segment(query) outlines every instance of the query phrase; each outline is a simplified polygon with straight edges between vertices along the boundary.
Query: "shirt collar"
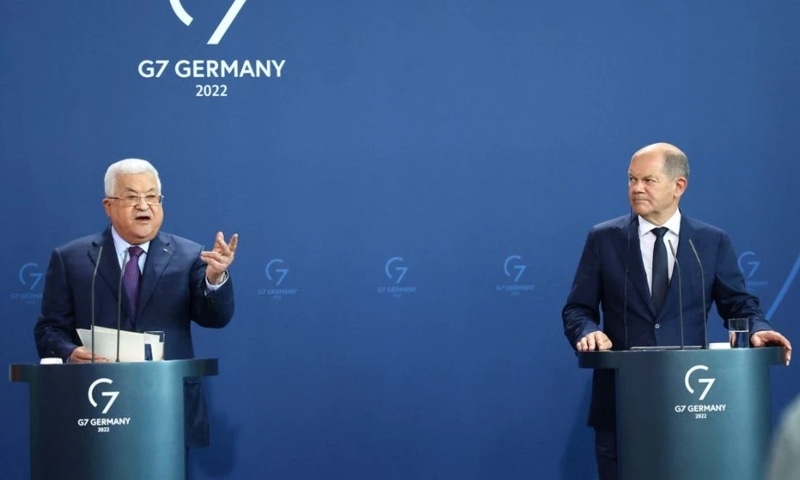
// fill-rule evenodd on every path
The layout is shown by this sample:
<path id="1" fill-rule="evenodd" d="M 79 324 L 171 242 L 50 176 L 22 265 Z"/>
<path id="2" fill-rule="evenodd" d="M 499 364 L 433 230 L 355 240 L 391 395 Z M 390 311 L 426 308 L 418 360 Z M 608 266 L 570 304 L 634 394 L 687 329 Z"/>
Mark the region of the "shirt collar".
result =
<path id="1" fill-rule="evenodd" d="M 675 213 L 661 226 L 665 227 L 672 233 L 678 237 L 680 232 L 681 216 L 680 209 L 677 209 Z M 638 216 L 639 225 L 638 229 L 639 237 L 641 237 L 648 233 L 655 228 L 660 226 L 653 224 L 642 217 Z"/>
<path id="2" fill-rule="evenodd" d="M 118 233 L 112 225 L 111 230 L 112 236 L 114 241 L 115 249 L 118 255 L 119 256 L 123 255 L 128 248 L 133 245 L 123 239 Z M 143 249 L 145 255 L 147 254 L 149 247 L 150 241 L 137 245 Z"/>

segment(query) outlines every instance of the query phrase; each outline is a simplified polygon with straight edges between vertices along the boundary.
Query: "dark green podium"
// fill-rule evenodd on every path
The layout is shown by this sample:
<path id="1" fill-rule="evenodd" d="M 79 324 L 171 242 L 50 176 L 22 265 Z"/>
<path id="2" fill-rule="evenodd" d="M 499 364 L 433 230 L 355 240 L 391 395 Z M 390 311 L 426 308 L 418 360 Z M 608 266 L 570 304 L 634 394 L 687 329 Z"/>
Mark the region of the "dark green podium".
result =
<path id="1" fill-rule="evenodd" d="M 28 382 L 30 390 L 30 444 L 31 478 L 35 480 L 55 480 L 67 478 L 129 480 L 155 479 L 164 480 L 183 480 L 185 476 L 184 421 L 184 378 L 216 375 L 219 369 L 216 359 L 146 362 L 50 365 L 28 364 L 10 365 L 10 381 L 15 382 Z"/>
<path id="2" fill-rule="evenodd" d="M 762 477 L 770 440 L 769 366 L 782 363 L 782 349 L 778 347 L 719 350 L 662 350 L 587 352 L 579 354 L 579 366 L 583 368 L 616 370 L 616 393 L 618 452 L 618 462 L 621 480 L 754 480 Z"/>

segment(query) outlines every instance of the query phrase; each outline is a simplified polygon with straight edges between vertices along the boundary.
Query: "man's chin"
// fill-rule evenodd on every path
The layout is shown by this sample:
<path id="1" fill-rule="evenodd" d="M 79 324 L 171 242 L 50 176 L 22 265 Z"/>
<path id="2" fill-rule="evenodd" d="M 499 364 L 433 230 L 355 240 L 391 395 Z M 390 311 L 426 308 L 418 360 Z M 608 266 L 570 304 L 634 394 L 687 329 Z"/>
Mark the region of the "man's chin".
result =
<path id="1" fill-rule="evenodd" d="M 149 241 L 153 239 L 157 234 L 157 230 L 149 229 L 145 231 L 139 231 L 133 232 L 133 236 L 134 236 L 138 244 L 144 243 Z"/>
<path id="2" fill-rule="evenodd" d="M 151 240 L 156 236 L 156 232 L 154 231 L 152 232 L 150 232 L 145 235 L 143 235 L 140 237 L 142 242 L 146 242 Z"/>

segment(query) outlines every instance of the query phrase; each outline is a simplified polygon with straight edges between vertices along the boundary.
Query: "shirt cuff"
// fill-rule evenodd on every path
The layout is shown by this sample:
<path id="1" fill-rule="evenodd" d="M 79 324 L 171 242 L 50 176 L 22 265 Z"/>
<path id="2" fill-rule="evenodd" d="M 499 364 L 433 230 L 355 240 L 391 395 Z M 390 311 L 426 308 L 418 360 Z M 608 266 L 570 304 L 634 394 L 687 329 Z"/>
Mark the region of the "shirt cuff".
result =
<path id="1" fill-rule="evenodd" d="M 205 278 L 206 287 L 209 292 L 215 291 L 219 289 L 221 287 L 228 281 L 229 275 L 227 271 L 225 271 L 224 274 L 223 281 L 218 284 L 211 284 L 207 276 Z"/>

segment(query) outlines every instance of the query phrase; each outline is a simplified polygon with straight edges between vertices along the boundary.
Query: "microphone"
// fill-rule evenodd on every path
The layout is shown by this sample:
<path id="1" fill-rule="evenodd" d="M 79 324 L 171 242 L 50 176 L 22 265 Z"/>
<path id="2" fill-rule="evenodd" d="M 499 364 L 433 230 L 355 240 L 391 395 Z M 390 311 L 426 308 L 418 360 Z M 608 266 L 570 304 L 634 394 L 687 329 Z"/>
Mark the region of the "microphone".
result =
<path id="1" fill-rule="evenodd" d="M 684 326 L 682 294 L 682 279 L 680 267 L 679 262 L 677 258 L 676 253 L 674 246 L 671 241 L 672 240 L 667 240 L 671 252 L 673 257 L 678 279 L 678 290 L 679 310 L 680 332 L 681 342 L 680 347 L 681 351 L 685 349 L 684 331 Z"/>
<path id="2" fill-rule="evenodd" d="M 95 312 L 96 308 L 95 293 L 95 288 L 96 278 L 103 252 L 103 245 L 100 245 L 95 267 L 93 271 L 91 282 L 91 336 L 92 350 L 91 363 L 95 363 L 94 355 L 95 343 L 95 320 L 96 316 Z"/>
<path id="3" fill-rule="evenodd" d="M 124 276 L 124 271 L 126 263 L 131 260 L 127 247 L 124 252 L 124 256 L 121 269 L 120 270 L 120 277 L 118 287 L 117 323 L 116 353 L 116 362 L 120 363 L 120 342 L 122 299 L 122 287 Z"/>
<path id="4" fill-rule="evenodd" d="M 703 348 L 708 350 L 708 323 L 706 303 L 704 270 L 699 256 L 694 244 L 690 237 L 688 240 L 700 270 L 701 278 L 702 308 L 704 333 Z"/>
<path id="5" fill-rule="evenodd" d="M 623 292 L 623 319 L 624 339 L 623 350 L 627 350 L 628 348 L 627 307 L 628 274 L 629 270 L 631 226 L 628 225 L 627 233 L 626 250 L 625 270 Z M 631 211 L 631 217 L 634 215 Z"/>

